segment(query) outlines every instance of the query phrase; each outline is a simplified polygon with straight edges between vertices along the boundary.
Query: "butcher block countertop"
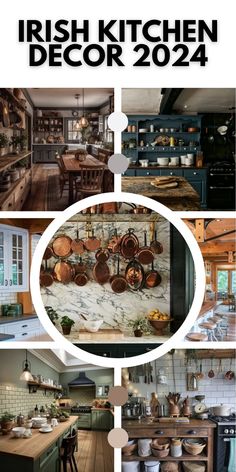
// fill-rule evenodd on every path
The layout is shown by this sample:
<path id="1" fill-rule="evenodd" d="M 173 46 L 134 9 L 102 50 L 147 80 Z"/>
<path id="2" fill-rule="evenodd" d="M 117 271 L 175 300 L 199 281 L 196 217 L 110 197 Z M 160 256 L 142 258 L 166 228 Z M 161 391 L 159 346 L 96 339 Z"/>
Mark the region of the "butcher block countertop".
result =
<path id="1" fill-rule="evenodd" d="M 164 204 L 173 210 L 179 211 L 184 210 L 200 210 L 200 201 L 199 196 L 195 189 L 191 185 L 184 177 L 174 177 L 178 183 L 178 187 L 161 189 L 151 185 L 151 182 L 155 180 L 155 177 L 151 176 L 147 176 L 141 177 L 140 176 L 132 177 L 122 177 L 122 191 L 126 192 L 130 192 L 148 197 L 158 201 Z"/>
<path id="2" fill-rule="evenodd" d="M 128 335 L 129 334 L 124 333 L 123 337 L 120 338 L 116 338 L 108 335 L 106 339 L 96 339 L 96 344 L 104 344 L 112 342 L 112 344 L 140 344 L 144 343 L 145 344 L 149 343 L 154 344 L 159 343 L 157 344 L 163 343 L 169 339 L 172 333 L 165 333 L 162 335 L 145 335 L 141 337 L 137 337 Z M 74 331 L 72 330 L 70 335 L 63 335 L 66 339 L 75 344 L 93 343 L 93 341 L 89 337 L 81 340 L 79 336 L 79 331 Z"/>
<path id="3" fill-rule="evenodd" d="M 210 420 L 190 419 L 189 423 L 184 423 L 175 421 L 171 422 L 161 422 L 143 418 L 139 420 L 122 420 L 122 427 L 129 431 L 133 430 L 137 432 L 137 434 L 142 436 L 142 430 L 153 429 L 157 429 L 159 430 L 165 428 L 169 430 L 173 430 L 173 436 L 175 428 L 183 428 L 187 430 L 190 430 L 194 428 L 198 428 L 202 429 L 209 428 L 215 428 L 216 424 Z"/>
<path id="4" fill-rule="evenodd" d="M 64 432 L 68 430 L 68 428 L 77 422 L 79 416 L 71 416 L 67 421 L 60 423 L 54 428 L 52 432 L 46 433 L 40 433 L 38 429 L 32 429 L 32 437 L 28 438 L 12 438 L 11 435 L 0 436 L 0 455 L 3 453 L 23 457 L 28 459 L 35 460 L 39 457 L 53 444 L 57 441 L 59 437 L 63 436 Z"/>

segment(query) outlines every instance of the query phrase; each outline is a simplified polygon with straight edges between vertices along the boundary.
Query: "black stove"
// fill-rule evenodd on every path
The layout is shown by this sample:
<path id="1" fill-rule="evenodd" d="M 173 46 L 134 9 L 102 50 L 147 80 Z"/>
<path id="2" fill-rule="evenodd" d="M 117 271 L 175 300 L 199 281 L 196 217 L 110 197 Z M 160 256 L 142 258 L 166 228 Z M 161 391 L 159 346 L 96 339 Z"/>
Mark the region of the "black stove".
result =
<path id="1" fill-rule="evenodd" d="M 234 443 L 230 442 L 235 438 L 236 432 L 236 419 L 235 414 L 228 416 L 213 416 L 208 417 L 217 424 L 217 426 L 214 432 L 214 472 L 227 472 L 228 470 L 229 461 L 231 448 L 234 448 Z"/>
<path id="2" fill-rule="evenodd" d="M 210 165 L 209 169 L 208 188 L 208 209 L 229 210 L 235 210 L 235 165 L 233 161 L 219 161 Z"/>
<path id="3" fill-rule="evenodd" d="M 83 405 L 76 407 L 72 407 L 71 410 L 72 413 L 91 413 L 92 406 L 81 406 Z"/>

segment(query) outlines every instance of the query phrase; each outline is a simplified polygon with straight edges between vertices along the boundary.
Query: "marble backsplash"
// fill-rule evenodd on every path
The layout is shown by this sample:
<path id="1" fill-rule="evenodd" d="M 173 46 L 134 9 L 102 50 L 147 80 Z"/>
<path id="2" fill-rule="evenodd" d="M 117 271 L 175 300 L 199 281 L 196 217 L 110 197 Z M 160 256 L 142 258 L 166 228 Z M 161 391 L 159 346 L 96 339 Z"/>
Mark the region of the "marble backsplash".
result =
<path id="1" fill-rule="evenodd" d="M 170 223 L 161 216 L 156 224 L 158 240 L 163 244 L 163 253 L 155 256 L 154 267 L 161 273 L 162 281 L 159 286 L 152 289 L 143 289 L 139 291 L 134 291 L 128 290 L 121 294 L 117 294 L 112 291 L 110 284 L 100 285 L 92 279 L 92 269 L 96 261 L 94 252 L 84 252 L 82 261 L 86 264 L 89 281 L 84 287 L 79 287 L 72 282 L 66 285 L 56 282 L 50 287 L 41 289 L 42 298 L 45 306 L 51 306 L 58 312 L 59 316 L 67 315 L 75 321 L 75 329 L 79 328 L 82 322 L 81 313 L 91 320 L 103 319 L 103 327 L 127 329 L 128 322 L 140 315 L 145 315 L 152 309 L 157 308 L 168 313 L 170 309 Z M 140 246 L 144 245 L 144 235 L 143 231 L 147 229 L 147 234 L 149 239 L 150 227 L 150 223 L 132 221 L 132 224 L 125 222 L 116 222 L 114 216 L 114 220 L 107 222 L 101 222 L 93 223 L 93 227 L 96 236 L 101 238 L 103 230 L 105 244 L 110 239 L 116 228 L 119 234 L 125 234 L 130 226 L 134 228 L 136 236 L 139 238 Z M 60 228 L 56 234 L 68 234 L 73 240 L 76 236 L 77 223 L 68 221 Z M 116 260 L 112 255 L 108 262 L 111 275 L 116 273 Z M 78 225 L 80 239 L 86 237 L 85 226 L 85 222 L 79 222 Z M 120 271 L 123 275 L 127 263 L 121 257 L 120 266 Z M 48 261 L 48 267 L 53 267 L 57 258 L 53 258 Z M 69 261 L 75 261 L 75 256 L 73 255 L 68 258 Z M 146 272 L 151 266 L 144 266 Z"/>

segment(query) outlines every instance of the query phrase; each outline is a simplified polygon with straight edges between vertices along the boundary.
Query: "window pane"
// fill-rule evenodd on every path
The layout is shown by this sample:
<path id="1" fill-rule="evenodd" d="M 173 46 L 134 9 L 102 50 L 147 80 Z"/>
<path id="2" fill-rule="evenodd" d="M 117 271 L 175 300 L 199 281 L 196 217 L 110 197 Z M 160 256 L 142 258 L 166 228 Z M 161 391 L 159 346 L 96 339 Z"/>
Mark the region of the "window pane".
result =
<path id="1" fill-rule="evenodd" d="M 220 292 L 228 292 L 228 271 L 226 270 L 218 270 L 217 275 L 217 291 Z"/>
<path id="2" fill-rule="evenodd" d="M 12 238 L 13 247 L 16 247 L 17 245 L 17 236 L 15 235 L 13 235 Z"/>
<path id="3" fill-rule="evenodd" d="M 22 236 L 20 235 L 18 235 L 18 246 L 22 248 L 22 244 L 23 240 L 22 242 Z"/>
<path id="4" fill-rule="evenodd" d="M 231 289 L 232 293 L 236 293 L 236 270 L 232 270 L 231 275 L 232 273 L 231 280 Z"/>
<path id="5" fill-rule="evenodd" d="M 0 232 L 0 245 L 3 245 L 4 241 L 3 234 L 3 232 Z"/>

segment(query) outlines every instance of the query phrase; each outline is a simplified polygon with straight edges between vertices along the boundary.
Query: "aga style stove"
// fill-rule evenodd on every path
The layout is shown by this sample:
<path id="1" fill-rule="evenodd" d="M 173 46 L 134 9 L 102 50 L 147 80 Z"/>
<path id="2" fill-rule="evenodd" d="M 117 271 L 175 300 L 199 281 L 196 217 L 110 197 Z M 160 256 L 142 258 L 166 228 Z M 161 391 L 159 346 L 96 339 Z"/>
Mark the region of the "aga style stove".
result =
<path id="1" fill-rule="evenodd" d="M 234 448 L 234 444 L 232 440 L 236 437 L 236 419 L 235 414 L 228 416 L 210 416 L 210 419 L 216 423 L 217 427 L 214 432 L 214 472 L 228 472 L 229 461 L 230 457 L 231 450 Z"/>

